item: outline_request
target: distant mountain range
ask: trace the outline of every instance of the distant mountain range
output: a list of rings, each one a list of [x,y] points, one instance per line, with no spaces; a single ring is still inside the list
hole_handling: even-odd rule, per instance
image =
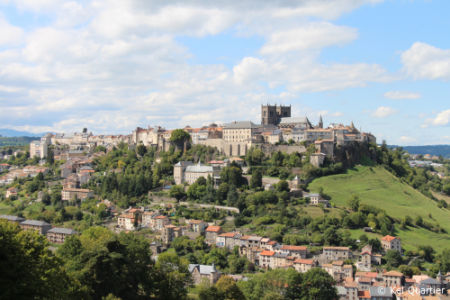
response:
[[[411,154],[420,154],[425,155],[423,154],[438,155],[436,156],[442,155],[443,157],[450,158],[450,145],[425,145],[423,146],[402,146],[402,148]],[[392,148],[398,147],[399,146],[393,145],[388,146]]]
[[[11,129],[4,128],[0,128],[0,136],[7,137],[40,137],[44,135],[43,133],[34,133],[23,131],[19,131]]]

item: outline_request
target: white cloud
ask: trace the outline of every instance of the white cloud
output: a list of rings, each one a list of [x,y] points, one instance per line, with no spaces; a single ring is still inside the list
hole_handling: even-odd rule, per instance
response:
[[[385,98],[394,99],[418,99],[422,96],[420,95],[422,94],[418,93],[403,91],[389,91],[390,92],[386,92],[384,95]]]
[[[22,41],[24,35],[23,30],[19,27],[14,26],[9,23],[5,20],[4,16],[0,14],[0,46],[11,45],[16,45]]]
[[[416,79],[437,79],[450,80],[450,50],[443,50],[425,43],[420,42],[416,42],[406,51],[402,53],[401,58],[405,72],[410,76]]]
[[[442,126],[448,125],[450,122],[450,109],[446,110],[445,110],[437,114],[437,115],[433,120],[432,118],[431,122],[433,125]]]
[[[372,114],[372,116],[378,118],[383,118],[387,117],[396,113],[396,110],[390,107],[383,106],[379,106]]]
[[[409,136],[401,136],[400,139],[401,143],[412,143],[418,141],[414,138]]]
[[[356,39],[357,35],[356,29],[343,26],[337,26],[327,22],[314,22],[297,28],[276,32],[270,35],[269,40],[261,49],[261,54],[277,54],[292,51],[312,49],[320,49],[327,46],[334,45],[342,45]]]
[[[188,121],[192,127],[210,121],[240,119],[259,120],[259,105],[277,90],[274,102],[290,103],[300,97],[300,93],[335,90],[363,86],[370,82],[381,82],[389,80],[386,70],[379,65],[360,62],[349,64],[330,63],[320,64],[318,55],[324,47],[349,43],[357,37],[356,29],[333,24],[331,20],[364,4],[378,2],[359,0],[279,2],[263,2],[255,0],[237,2],[233,1],[136,1],[98,0],[92,1],[18,0],[13,2],[21,10],[25,10],[37,18],[45,16],[45,27],[34,27],[25,31],[9,24],[0,17],[0,32],[4,33],[2,25],[16,31],[13,37],[0,36],[0,45],[4,39],[5,47],[0,48],[0,92],[9,94],[0,103],[0,118],[5,125],[26,128],[37,125],[38,130],[50,128],[55,131],[74,131],[86,126],[97,132],[126,131],[136,126],[161,125],[169,127],[184,126]],[[190,61],[192,54],[177,38],[186,36],[201,37],[236,31],[240,37],[257,36],[267,41],[257,54],[247,56],[231,67],[220,64],[195,64]],[[338,111],[329,115],[340,116]]]

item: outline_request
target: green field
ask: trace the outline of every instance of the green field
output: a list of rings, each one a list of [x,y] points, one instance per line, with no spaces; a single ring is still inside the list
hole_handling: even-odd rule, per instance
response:
[[[414,220],[419,214],[425,221],[436,224],[437,223],[448,232],[450,232],[450,210],[438,208],[435,202],[414,189],[408,185],[403,183],[382,167],[371,167],[359,166],[343,174],[328,176],[316,179],[308,186],[312,192],[317,192],[321,186],[326,194],[331,196],[331,202],[338,207],[345,207],[352,195],[357,195],[362,202],[384,209],[388,215],[399,220],[405,216],[410,215]],[[410,228],[406,230],[400,230],[397,225],[397,230],[396,234],[401,238],[405,249],[414,249],[419,245],[432,245],[438,252],[444,248],[450,248],[450,234],[435,233],[421,228]],[[356,230],[352,233],[357,237],[364,232]],[[432,219],[429,216],[431,213]]]

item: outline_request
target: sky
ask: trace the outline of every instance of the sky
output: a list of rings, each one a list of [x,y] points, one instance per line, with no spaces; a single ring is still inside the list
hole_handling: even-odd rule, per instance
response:
[[[137,127],[162,126],[169,128],[194,127],[237,120],[260,122],[261,103],[292,105],[292,116],[306,116],[315,124],[321,114],[325,124],[354,122],[355,126],[393,145],[450,144],[450,17],[450,0],[418,0],[272,0],[209,1],[95,0],[70,1],[56,0],[0,0],[0,127],[36,133],[50,132],[74,132],[86,127],[95,134],[127,134]]]

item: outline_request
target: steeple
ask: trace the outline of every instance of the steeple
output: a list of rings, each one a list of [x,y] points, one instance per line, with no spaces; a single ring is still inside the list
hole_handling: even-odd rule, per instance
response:
[[[321,114],[320,117],[318,125],[319,128],[323,128],[323,120]]]

